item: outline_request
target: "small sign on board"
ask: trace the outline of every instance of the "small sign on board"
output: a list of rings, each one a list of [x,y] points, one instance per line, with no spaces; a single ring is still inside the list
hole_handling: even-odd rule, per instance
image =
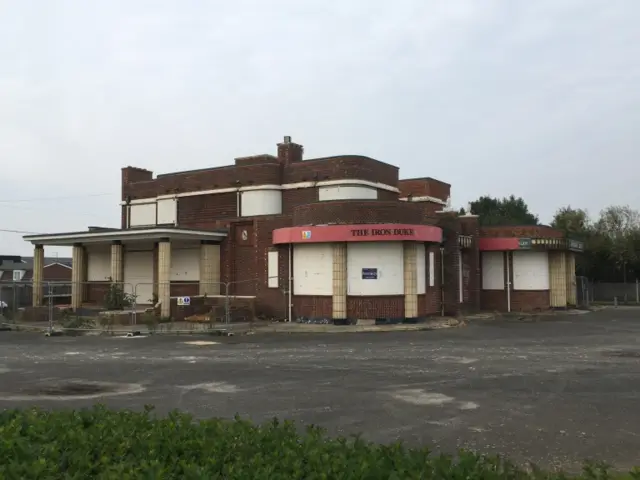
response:
[[[522,249],[531,249],[532,247],[532,239],[530,238],[520,238],[519,241],[519,248]]]
[[[378,272],[377,268],[362,268],[362,279],[378,279]]]
[[[177,300],[177,305],[180,306],[189,306],[190,304],[190,297],[178,297]]]

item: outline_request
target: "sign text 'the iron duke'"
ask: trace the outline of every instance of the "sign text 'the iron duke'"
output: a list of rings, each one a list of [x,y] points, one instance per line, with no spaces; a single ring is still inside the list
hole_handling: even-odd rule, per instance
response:
[[[353,237],[384,236],[415,236],[415,229],[405,228],[390,229],[387,228],[383,229],[351,229],[351,234]]]

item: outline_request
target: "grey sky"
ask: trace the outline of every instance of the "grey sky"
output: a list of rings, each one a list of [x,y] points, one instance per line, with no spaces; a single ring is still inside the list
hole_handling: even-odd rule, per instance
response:
[[[593,215],[608,204],[627,204],[640,209],[639,169],[640,137],[634,133],[640,123],[640,2],[636,0],[395,0],[274,0],[198,1],[126,0],[0,0],[0,145],[1,173],[0,216],[2,229],[41,232],[78,230],[90,225],[117,226],[121,166],[132,165],[152,169],[155,173],[230,164],[236,156],[275,152],[275,144],[286,134],[304,145],[306,158],[343,153],[363,154],[401,166],[401,177],[430,176],[452,183],[454,205],[460,206],[482,194],[523,196],[543,221],[549,221],[556,208],[567,204],[588,208]],[[16,233],[0,232],[0,253],[31,254],[31,247]]]

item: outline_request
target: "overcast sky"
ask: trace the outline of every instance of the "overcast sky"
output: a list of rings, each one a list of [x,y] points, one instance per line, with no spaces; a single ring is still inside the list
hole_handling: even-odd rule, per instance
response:
[[[232,1],[200,0],[0,0],[0,229],[31,232],[59,232],[85,229],[88,225],[117,226],[119,221],[120,168],[129,164],[162,172],[227,165],[237,156],[272,152],[285,134],[304,145],[306,158],[348,153],[365,155],[400,166],[402,177],[431,176],[452,184],[453,205],[462,206],[481,195],[521,195],[546,223],[559,206],[570,204],[596,213],[608,204],[626,204],[640,208],[640,0],[393,0],[238,0]],[[0,254],[32,254],[20,233],[0,232]],[[68,254],[66,249],[48,248],[47,253]]]

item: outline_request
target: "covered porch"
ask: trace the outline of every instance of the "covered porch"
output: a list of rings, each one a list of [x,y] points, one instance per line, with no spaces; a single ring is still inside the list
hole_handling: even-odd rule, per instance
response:
[[[178,296],[207,295],[220,295],[220,244],[227,236],[227,230],[207,231],[168,227],[158,228],[122,229],[91,228],[87,231],[24,236],[24,239],[34,244],[33,287],[33,307],[43,306],[44,246],[61,246],[72,247],[71,307],[75,312],[82,306],[106,295],[113,284],[117,285],[128,295],[132,295],[137,305],[159,305],[163,317],[170,317],[172,289]]]

